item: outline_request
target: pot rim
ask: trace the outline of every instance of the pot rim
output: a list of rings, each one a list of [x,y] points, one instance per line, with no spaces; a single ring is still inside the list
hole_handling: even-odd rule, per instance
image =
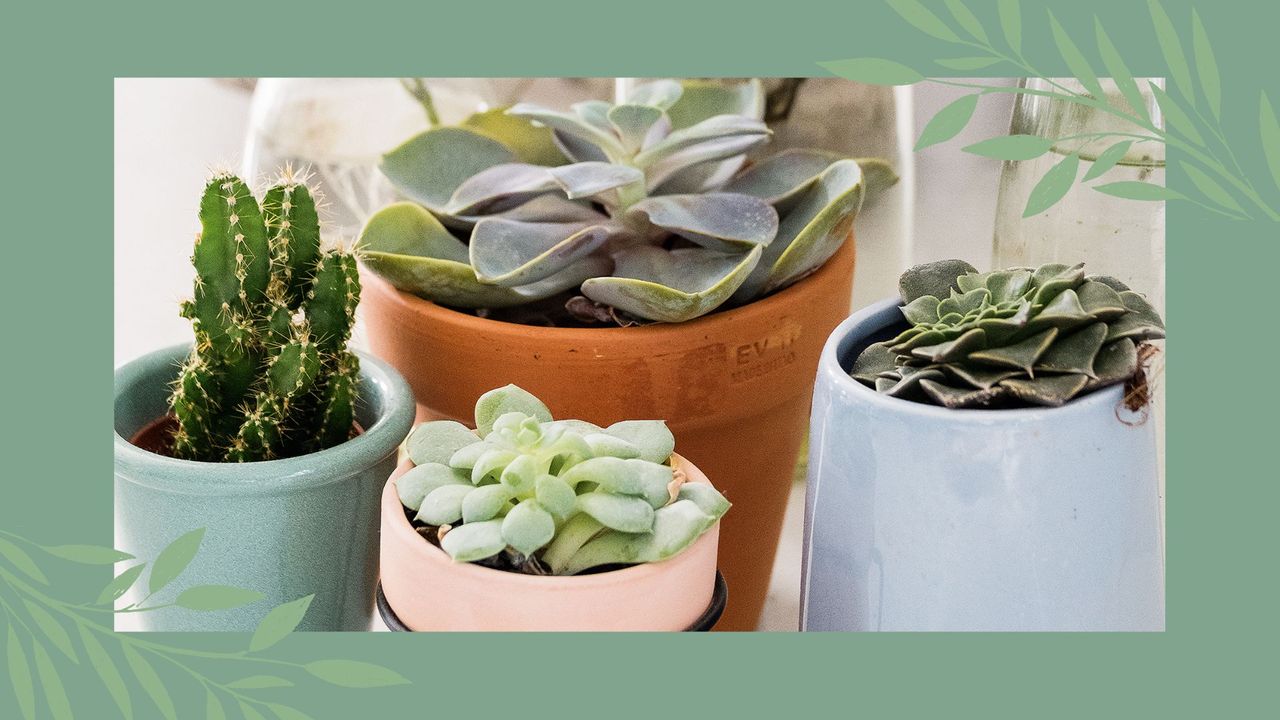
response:
[[[979,421],[1019,420],[1038,421],[1051,414],[1058,418],[1068,413],[1087,414],[1097,412],[1099,406],[1119,407],[1123,401],[1124,383],[1118,383],[1076,398],[1058,407],[1027,407],[996,409],[968,408],[950,408],[893,397],[878,392],[851,377],[841,363],[842,346],[872,334],[889,326],[885,316],[891,313],[894,321],[901,319],[898,309],[901,305],[901,298],[889,297],[873,303],[852,314],[835,329],[824,346],[819,362],[820,380],[824,378],[862,403],[890,411],[936,421],[964,423]]]
[[[147,451],[133,444],[113,427],[114,460],[118,479],[121,475],[130,482],[158,489],[197,495],[224,495],[274,493],[318,487],[353,475],[396,451],[412,426],[415,412],[414,396],[406,381],[386,362],[365,353],[357,352],[360,359],[360,380],[362,387],[374,387],[376,419],[359,435],[331,448],[291,458],[243,463],[225,463],[179,459]],[[161,362],[163,367],[175,366],[191,351],[191,343],[183,343],[153,351],[116,367],[114,379],[114,402],[119,402],[122,390],[146,382],[148,376],[158,374],[154,364]],[[166,387],[173,377],[164,379]]]
[[[404,516],[403,507],[393,486],[400,473],[388,479],[384,491],[383,513],[387,514],[390,504],[395,511],[391,520],[391,528],[398,542],[422,543],[431,562],[438,562],[448,567],[443,572],[469,574],[483,581],[489,577],[495,582],[511,583],[521,587],[546,587],[556,584],[568,591],[580,588],[606,587],[621,582],[633,581],[638,582],[663,572],[689,554],[696,545],[718,541],[719,519],[690,545],[674,556],[658,562],[642,563],[611,571],[582,575],[535,575],[505,571],[468,562],[456,562],[441,549],[421,536]],[[693,482],[712,483],[695,465],[679,454],[673,453],[678,468],[683,469]]]
[[[833,255],[811,274],[774,293],[741,306],[721,311],[714,310],[706,315],[685,322],[673,323],[660,322],[630,327],[575,328],[528,325],[478,317],[469,313],[449,308],[400,290],[368,268],[364,267],[367,283],[386,295],[400,311],[427,317],[433,322],[452,326],[461,332],[467,332],[520,337],[532,333],[548,336],[555,341],[571,344],[615,340],[627,335],[685,332],[692,334],[702,333],[707,325],[742,320],[749,323],[756,317],[774,315],[774,306],[787,303],[804,304],[809,288],[815,289],[839,272],[844,263],[840,260],[854,253],[855,234],[851,229],[849,235]]]

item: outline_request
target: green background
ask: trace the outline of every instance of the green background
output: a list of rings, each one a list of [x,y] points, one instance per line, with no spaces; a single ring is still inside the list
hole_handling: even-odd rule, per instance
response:
[[[1168,207],[1169,364],[1167,633],[1149,635],[897,635],[809,634],[680,636],[319,634],[290,636],[278,648],[277,657],[366,659],[394,668],[414,683],[380,690],[344,690],[310,683],[270,692],[317,717],[531,714],[618,717],[707,713],[782,716],[808,711],[912,716],[927,713],[1039,716],[1149,714],[1237,716],[1274,707],[1277,484],[1273,314],[1278,262],[1277,224],[1234,222],[1177,201]],[[110,477],[112,80],[114,76],[355,75],[820,75],[815,61],[861,56],[893,58],[930,75],[954,75],[929,60],[964,55],[915,30],[880,2],[530,2],[501,7],[493,3],[223,1],[190,5],[170,2],[24,4],[6,9],[3,53],[7,91],[3,106],[4,338],[0,361],[7,421],[0,436],[8,468],[0,508],[0,527],[45,544],[111,542],[112,502]],[[1278,8],[1261,2],[1202,2],[1198,5],[1224,76],[1223,129],[1229,137],[1257,138],[1259,89],[1280,100],[1275,72]],[[1068,74],[1050,40],[1045,4],[1091,52],[1093,15],[1100,16],[1137,76],[1166,74],[1145,2],[1023,2],[1024,48],[1031,62],[1051,73]],[[110,717],[111,702],[85,665],[62,670],[79,717]],[[175,678],[170,690],[181,707],[203,708],[203,690]],[[103,568],[54,588],[66,596],[107,582]],[[172,637],[168,642],[243,647],[245,637]],[[1246,142],[1245,171],[1268,178],[1256,140]],[[1185,35],[1191,3],[1168,0],[1163,5]],[[968,0],[978,16],[995,29],[993,3]],[[0,684],[0,717],[14,710],[6,681]],[[1171,163],[1169,186],[1186,186]],[[149,717],[145,698],[137,694],[138,717]]]

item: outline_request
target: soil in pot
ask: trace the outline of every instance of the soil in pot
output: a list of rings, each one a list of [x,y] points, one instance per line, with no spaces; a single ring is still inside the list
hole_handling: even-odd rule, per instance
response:
[[[173,458],[172,448],[174,435],[178,429],[178,422],[176,417],[171,414],[167,414],[145,425],[129,439],[130,443],[146,451]],[[363,430],[358,423],[353,423],[350,439],[362,434]]]

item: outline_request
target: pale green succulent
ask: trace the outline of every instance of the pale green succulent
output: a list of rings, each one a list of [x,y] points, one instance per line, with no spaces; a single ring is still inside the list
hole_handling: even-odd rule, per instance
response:
[[[417,427],[406,442],[414,467],[395,482],[400,500],[420,525],[447,529],[440,538],[440,547],[456,561],[484,563],[528,573],[570,575],[604,565],[656,562],[677,555],[713,526],[731,505],[707,483],[684,483],[670,464],[675,440],[663,421],[625,421],[603,428],[578,420],[556,420],[537,398],[512,384],[486,393],[476,402],[476,431],[452,421],[427,422]]]
[[[659,81],[638,86],[622,105],[588,100],[565,113],[522,102],[498,116],[490,112],[459,127],[434,127],[385,155],[381,170],[408,200],[383,208],[370,219],[357,246],[367,266],[402,290],[447,306],[472,309],[517,306],[575,290],[593,302],[648,321],[679,322],[699,317],[721,306],[745,303],[795,282],[828,260],[846,239],[864,196],[864,175],[857,161],[817,150],[788,150],[748,166],[746,153],[768,141],[770,132],[762,120],[764,94],[758,81],[736,85]],[[867,161],[879,183],[897,180],[881,161]]]
[[[1006,406],[1019,403],[1058,406],[1084,392],[1129,380],[1139,372],[1138,343],[1165,337],[1162,318],[1143,297],[1113,277],[1085,275],[1083,265],[1046,264],[1034,270],[1019,268],[980,273],[963,261],[949,260],[912,267],[900,278],[904,317],[911,326],[891,340],[869,345],[855,361],[850,375],[885,394],[952,407]]]

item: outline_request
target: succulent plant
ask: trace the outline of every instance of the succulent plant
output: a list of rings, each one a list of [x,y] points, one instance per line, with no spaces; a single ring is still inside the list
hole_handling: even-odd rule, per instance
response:
[[[701,316],[725,304],[741,304],[794,282],[827,261],[846,239],[865,192],[859,162],[818,150],[789,150],[748,166],[746,153],[768,141],[770,131],[761,119],[765,97],[758,81],[733,86],[667,81],[638,85],[623,104],[583,101],[567,113],[521,102],[500,115],[489,112],[458,127],[433,127],[385,155],[381,170],[409,201],[389,205],[370,218],[358,243],[362,261],[399,289],[447,306],[473,309],[517,306],[576,290],[592,302],[649,321],[679,322]],[[894,180],[882,162],[870,160],[878,180]]]
[[[453,421],[427,422],[417,427],[407,440],[407,451],[415,466],[396,481],[399,498],[417,523],[437,529],[441,548],[457,562],[479,562],[527,573],[570,575],[604,565],[655,562],[677,555],[717,522],[731,504],[707,483],[685,483],[682,474],[670,465],[675,440],[663,421],[625,421],[603,428],[578,420],[554,420],[542,401],[512,384],[481,395],[475,409],[476,431]]]
[[[171,398],[171,409],[178,422],[171,449],[177,457],[199,461],[236,462],[266,460],[309,453],[344,442],[352,434],[359,359],[346,349],[360,292],[356,261],[341,250],[322,251],[314,191],[287,169],[278,183],[267,191],[260,204],[243,181],[227,173],[216,174],[205,187],[200,206],[201,232],[196,240],[192,261],[196,271],[194,298],[183,303],[181,314],[192,321],[196,342],[192,353],[182,368]]]
[[[1058,406],[1084,392],[1129,380],[1139,372],[1138,343],[1164,337],[1164,322],[1144,297],[1110,276],[1086,276],[1082,265],[1047,264],[1035,269],[1019,268],[980,273],[963,261],[949,260],[912,267],[901,278],[902,312],[910,327],[890,340],[870,345],[856,358],[850,375],[888,395],[956,408],[1027,404]]]

